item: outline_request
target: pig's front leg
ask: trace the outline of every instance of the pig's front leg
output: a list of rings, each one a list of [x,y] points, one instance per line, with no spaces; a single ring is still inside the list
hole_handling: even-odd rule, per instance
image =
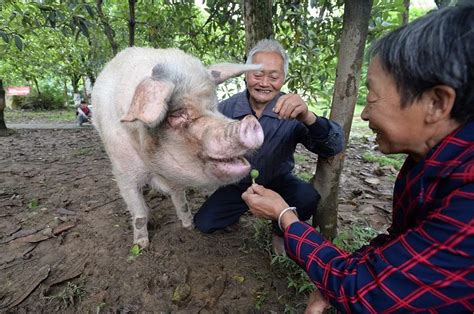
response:
[[[187,203],[185,191],[181,190],[175,190],[177,191],[172,191],[170,194],[172,201],[175,207],[178,218],[181,220],[183,227],[188,228],[192,228],[193,223],[192,216]]]
[[[139,189],[138,185],[132,185],[121,183],[119,179],[118,183],[121,193],[121,194],[127,205],[127,207],[132,217],[132,225],[133,229],[134,239],[133,243],[138,245],[142,248],[147,248],[149,244],[147,225],[148,219],[148,209],[145,203],[142,191]]]

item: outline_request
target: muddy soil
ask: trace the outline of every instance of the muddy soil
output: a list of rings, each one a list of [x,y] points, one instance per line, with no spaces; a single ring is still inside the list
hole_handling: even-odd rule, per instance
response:
[[[31,312],[52,313],[116,312],[120,313],[137,312],[226,313],[281,312],[291,309],[296,312],[303,312],[307,297],[288,287],[286,276],[275,271],[271,264],[271,255],[257,243],[266,239],[256,239],[254,226],[257,219],[249,215],[243,216],[238,227],[208,235],[182,228],[169,198],[153,191],[145,191],[147,203],[152,210],[149,227],[151,248],[135,258],[129,252],[133,237],[128,214],[113,177],[109,161],[94,129],[85,127],[72,129],[18,129],[14,135],[0,138],[0,312],[22,313]],[[391,194],[396,170],[362,162],[361,155],[375,146],[370,140],[355,140],[349,146],[342,178],[339,211],[339,224],[341,228],[356,224],[365,224],[383,232],[390,222]],[[300,160],[295,169],[297,173],[314,172],[316,157],[299,148]],[[191,210],[195,212],[203,202],[208,192],[190,191],[188,198]]]

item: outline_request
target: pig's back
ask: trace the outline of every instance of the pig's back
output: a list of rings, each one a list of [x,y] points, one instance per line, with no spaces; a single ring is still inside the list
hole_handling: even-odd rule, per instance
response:
[[[198,59],[188,55],[178,49],[159,49],[132,47],[123,50],[106,65],[98,77],[94,86],[92,96],[92,103],[94,107],[94,123],[99,132],[103,128],[109,128],[113,125],[118,126],[122,117],[128,112],[135,90],[139,83],[146,77],[151,76],[153,67],[159,63],[171,64],[178,72],[183,71],[190,71],[194,72],[196,76],[202,80],[202,75],[207,75],[204,67]]]

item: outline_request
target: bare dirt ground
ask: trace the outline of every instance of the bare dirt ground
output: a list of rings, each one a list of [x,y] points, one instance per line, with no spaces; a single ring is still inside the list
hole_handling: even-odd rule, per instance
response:
[[[90,127],[62,129],[18,129],[12,136],[0,138],[0,312],[21,313],[31,312],[100,313],[156,312],[189,313],[279,313],[288,310],[303,312],[307,297],[288,287],[287,279],[273,269],[268,251],[260,249],[255,236],[255,218],[249,215],[242,217],[239,227],[209,235],[181,228],[169,197],[150,191],[146,192],[146,199],[151,209],[150,234],[151,248],[134,259],[129,252],[133,237],[127,210],[112,176],[110,163],[94,129]],[[356,140],[349,145],[341,185],[339,213],[339,226],[364,224],[381,231],[387,228],[391,215],[391,194],[396,170],[361,161],[361,155],[375,146],[371,141]],[[301,148],[298,153],[305,157],[297,165],[296,172],[314,172],[316,158]],[[188,198],[191,210],[195,213],[207,195],[200,191],[190,191]]]

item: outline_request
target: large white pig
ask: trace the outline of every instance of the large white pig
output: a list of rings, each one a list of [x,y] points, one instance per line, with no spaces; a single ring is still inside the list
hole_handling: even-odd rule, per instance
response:
[[[185,192],[186,188],[195,187],[215,188],[236,182],[248,174],[250,167],[244,155],[258,148],[263,143],[263,132],[258,121],[251,115],[240,121],[230,120],[217,111],[216,85],[233,76],[259,68],[255,65],[227,64],[213,65],[206,69],[198,59],[178,49],[126,48],[108,63],[98,77],[93,89],[92,100],[94,111],[93,122],[100,135],[113,166],[113,171],[122,195],[131,214],[134,234],[134,243],[146,248],[149,244],[147,227],[148,211],[141,189],[147,185],[170,195],[178,216],[184,227],[192,227],[192,216],[187,204]]]

